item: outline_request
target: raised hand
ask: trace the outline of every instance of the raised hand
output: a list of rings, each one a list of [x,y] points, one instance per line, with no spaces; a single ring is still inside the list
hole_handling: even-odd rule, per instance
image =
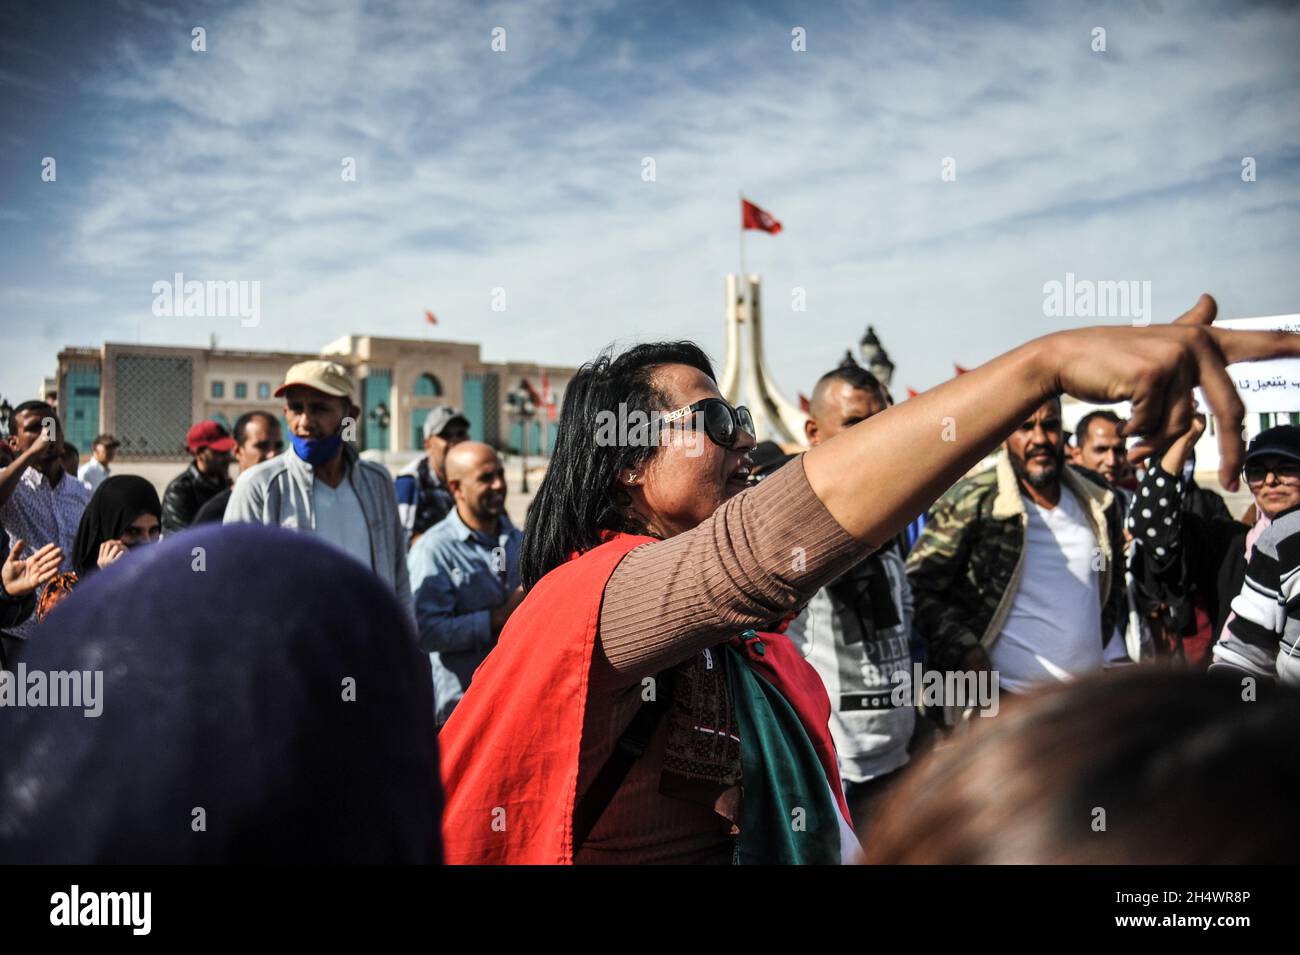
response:
[[[5,592],[14,597],[24,597],[46,583],[56,575],[63,560],[63,551],[53,543],[47,544],[26,559],[20,558],[26,542],[18,538],[0,570],[0,576]]]
[[[1207,427],[1207,417],[1197,406],[1189,429],[1165,450],[1160,466],[1168,473],[1177,475]],[[1136,443],[1128,448],[1126,455],[1130,465],[1137,466],[1160,451],[1153,443],[1144,440]]]
[[[101,543],[97,559],[97,566],[102,569],[119,559],[127,552],[128,548],[118,540],[114,539]]]
[[[1300,356],[1300,335],[1288,332],[1219,329],[1211,326],[1218,309],[1212,297],[1203,294],[1196,305],[1169,326],[1092,328],[1051,335],[1039,341],[1052,347],[1057,389],[1085,400],[1103,403],[1131,400],[1133,411],[1122,433],[1146,437],[1154,447],[1165,447],[1191,429],[1194,412],[1192,389],[1199,385],[1220,426],[1216,428],[1221,458],[1219,476],[1222,486],[1235,492],[1239,485],[1239,471],[1244,451],[1242,432],[1245,408],[1225,368],[1235,362]]]

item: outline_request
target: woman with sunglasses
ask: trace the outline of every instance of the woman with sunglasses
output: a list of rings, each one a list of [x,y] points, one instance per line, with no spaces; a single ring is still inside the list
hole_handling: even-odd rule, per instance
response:
[[[1300,335],[1213,329],[1214,301],[1207,296],[1172,326],[1093,328],[1049,334],[855,426],[750,488],[747,453],[754,443],[747,414],[722,402],[708,358],[690,342],[644,345],[585,365],[567,388],[554,455],[529,514],[522,561],[527,594],[440,736],[447,801],[443,833],[448,862],[643,862],[849,861],[854,851],[826,724],[829,705],[820,681],[787,641],[768,633],[818,590],[908,524],[1050,395],[1065,393],[1102,404],[1131,398],[1135,413],[1125,429],[1165,446],[1189,427],[1192,387],[1199,384],[1222,421],[1223,483],[1235,487],[1243,407],[1223,367],[1227,362],[1300,355]],[[633,413],[658,425],[617,431],[625,440],[612,442],[599,420]],[[694,430],[660,438],[683,421]]]
[[[1197,415],[1190,430],[1159,456],[1152,456],[1129,515],[1129,526],[1135,549],[1133,568],[1139,585],[1161,609],[1161,626],[1170,652],[1192,669],[1203,669],[1215,662],[1239,666],[1258,655],[1234,641],[1227,627],[1234,599],[1241,592],[1255,544],[1276,517],[1300,506],[1300,427],[1288,425],[1269,428],[1254,437],[1245,455],[1242,476],[1254,502],[1240,520],[1232,517],[1221,502],[1216,510],[1199,505],[1198,495],[1222,502],[1218,497],[1195,486],[1191,461],[1195,444],[1206,427],[1205,415]],[[1148,454],[1149,448],[1132,450],[1131,455]]]

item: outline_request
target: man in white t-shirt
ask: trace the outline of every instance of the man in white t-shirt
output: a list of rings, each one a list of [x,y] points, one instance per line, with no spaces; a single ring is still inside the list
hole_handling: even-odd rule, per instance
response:
[[[1066,464],[1059,399],[1045,401],[1005,442],[997,467],[956,484],[931,510],[925,529],[909,557],[908,572],[915,600],[915,626],[928,643],[930,667],[941,670],[994,670],[1001,690],[1014,693],[1102,670],[1108,644],[1112,652],[1123,652],[1123,640],[1116,628],[1125,621],[1124,557],[1122,519],[1115,493],[1097,473]]]
[[[1071,493],[1059,494],[1056,506],[1044,506],[1026,494],[1025,559],[1019,583],[1000,634],[987,650],[992,666],[1000,675],[1001,689],[1021,693],[1040,683],[1101,670],[1103,662],[1099,609],[1101,605],[1099,575],[1094,566],[1098,548],[1096,535],[1078,501]]]
[[[89,460],[76,471],[77,478],[85,483],[92,492],[111,474],[110,466],[120,445],[112,434],[101,434],[94,441]]]

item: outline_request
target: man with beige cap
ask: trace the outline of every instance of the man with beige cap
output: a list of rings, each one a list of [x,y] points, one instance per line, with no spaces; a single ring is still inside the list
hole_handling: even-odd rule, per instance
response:
[[[352,383],[345,368],[329,360],[309,360],[292,366],[274,395],[283,398],[292,449],[239,475],[222,522],[271,524],[308,531],[352,555],[392,586],[400,602],[414,617],[406,560],[405,533],[399,521],[392,480],[384,466],[363,460],[344,438],[344,425],[356,421],[360,409],[352,402]]]

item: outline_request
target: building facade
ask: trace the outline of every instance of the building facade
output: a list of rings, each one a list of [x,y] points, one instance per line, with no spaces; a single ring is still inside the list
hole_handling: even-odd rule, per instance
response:
[[[194,422],[212,418],[229,428],[246,411],[265,410],[283,419],[282,401],[272,396],[291,364],[325,356],[349,368],[357,390],[359,449],[396,454],[421,450],[423,421],[433,408],[447,404],[461,409],[469,420],[471,437],[510,452],[537,454],[548,454],[564,389],[577,369],[522,362],[483,362],[478,344],[349,334],[328,344],[318,352],[245,351],[108,342],[100,348],[66,348],[59,353],[55,384],[67,438],[85,453],[98,433],[113,433],[121,443],[118,456],[124,460],[185,459],[185,435]],[[507,405],[508,394],[521,389],[542,396],[546,385],[554,405],[537,407],[525,431],[524,419]]]

